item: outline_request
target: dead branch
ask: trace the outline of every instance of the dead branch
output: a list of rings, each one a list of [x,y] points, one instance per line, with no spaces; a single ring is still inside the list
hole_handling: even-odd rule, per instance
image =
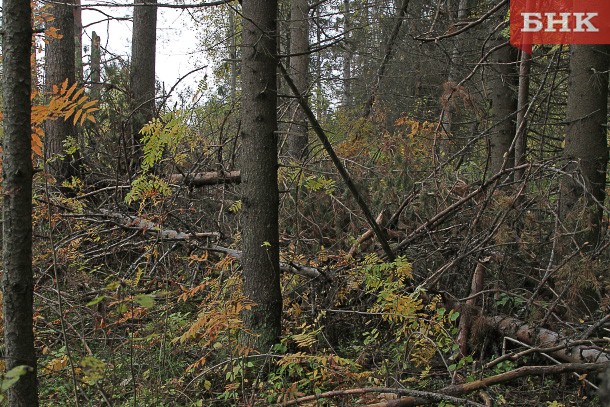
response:
[[[511,371],[485,378],[472,382],[447,386],[437,391],[440,394],[455,396],[465,394],[484,389],[490,386],[505,383],[522,377],[569,373],[576,372],[583,373],[603,371],[610,366],[610,363],[570,363],[566,364],[549,366],[524,366]],[[421,404],[420,400],[415,400],[411,397],[369,405],[369,407],[413,407]]]
[[[347,256],[353,257],[356,252],[362,244],[368,240],[373,237],[374,233],[372,229],[369,229],[361,235],[350,249]],[[384,223],[385,217],[385,211],[380,212],[375,221],[380,227]]]
[[[136,216],[117,213],[107,211],[103,211],[103,216],[110,219],[120,227],[128,229],[137,229],[147,234],[151,234],[157,236],[163,240],[179,241],[190,242],[196,244],[199,239],[212,237],[217,239],[221,236],[217,232],[189,233],[182,232],[170,229],[165,229],[156,223]],[[280,262],[280,271],[286,272],[311,278],[317,278],[322,277],[331,281],[331,277],[317,268],[291,262]],[[238,250],[237,250],[214,245],[210,246],[198,246],[204,250],[225,253],[239,260],[241,258],[242,252]]]
[[[182,241],[187,241],[205,238],[219,238],[220,234],[216,232],[188,233],[178,231],[170,229],[165,229],[156,223],[136,216],[118,213],[102,210],[103,216],[113,221],[119,226],[129,229],[140,229],[143,233],[157,236],[161,239],[165,240]]]
[[[288,406],[299,405],[306,402],[342,396],[346,396],[361,395],[371,393],[389,393],[399,395],[412,395],[407,398],[413,400],[416,404],[412,405],[419,405],[431,402],[447,401],[461,405],[474,406],[481,407],[481,404],[447,395],[431,392],[421,391],[408,389],[386,388],[359,388],[355,389],[351,389],[331,391],[323,393],[303,397],[278,404],[278,406],[286,407]],[[394,404],[383,403],[378,406],[390,406]]]
[[[288,263],[284,262],[280,262],[280,269],[282,272],[286,272],[311,278],[313,279],[323,277],[329,280],[333,279],[328,274],[323,272],[317,268],[291,262]],[[226,248],[214,245],[214,246],[201,247],[202,249],[215,252],[219,252],[227,254],[239,260],[242,256],[242,252],[238,250]]]
[[[549,353],[551,355],[560,360],[571,363],[606,363],[610,362],[610,355],[605,349],[594,346],[577,345],[571,346],[571,340],[553,331],[543,328],[534,327],[515,318],[500,316],[493,317],[484,317],[486,322],[492,327],[500,332],[502,335],[516,338],[525,343],[530,345],[551,347],[556,346],[566,346]]]
[[[468,393],[486,388],[490,386],[508,382],[526,376],[536,376],[577,372],[581,373],[596,372],[602,371],[609,367],[610,363],[568,363],[559,365],[547,366],[525,366],[506,372],[472,382],[447,386],[439,391],[445,394],[456,395]]]
[[[174,174],[170,175],[170,183],[179,184],[183,183],[191,187],[201,187],[210,185],[227,184],[237,184],[241,183],[241,174],[239,170],[234,171],[224,172],[210,172],[190,174]]]
[[[458,344],[459,344],[462,355],[468,355],[468,341],[470,337],[470,333],[472,322],[472,315],[476,306],[477,294],[483,290],[485,275],[485,263],[489,262],[489,257],[478,261],[472,278],[471,285],[470,298],[466,300],[464,308],[461,313],[459,325],[459,332],[457,340]]]

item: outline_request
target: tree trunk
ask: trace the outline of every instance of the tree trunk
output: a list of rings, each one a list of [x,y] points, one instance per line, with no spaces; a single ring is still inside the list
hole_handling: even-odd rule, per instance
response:
[[[95,31],[92,32],[91,55],[91,72],[90,76],[91,86],[91,99],[97,100],[100,96],[101,84],[101,57],[100,42],[100,38]]]
[[[236,19],[236,13],[233,8],[229,8],[229,28],[230,44],[229,48],[230,68],[230,92],[231,102],[234,106],[236,104],[237,76],[237,31],[235,17]]]
[[[459,45],[465,41],[456,40],[451,54],[451,58],[449,62],[449,71],[447,81],[451,88],[453,88],[452,84],[456,83],[457,79],[457,69],[460,64],[459,59],[462,49]],[[455,109],[452,107],[456,104],[451,102],[451,100],[447,100],[447,105],[443,107],[441,114],[441,125],[444,132],[448,135],[450,135],[452,130],[453,114]],[[467,18],[469,11],[469,0],[459,0],[457,14],[457,22],[463,21]],[[449,99],[455,96],[455,95],[450,94],[445,96]]]
[[[511,165],[514,161],[514,148],[511,154],[510,150],[515,134],[515,114],[517,110],[517,101],[515,91],[517,77],[515,68],[517,55],[516,49],[507,45],[500,48],[494,52],[490,82],[491,94],[491,113],[492,127],[489,143],[489,157],[490,161],[489,169],[492,176],[502,170],[505,161]]]
[[[531,55],[522,51],[521,55],[519,71],[519,79],[516,128],[515,153],[515,167],[525,164],[526,160],[527,132],[527,120],[526,113],[528,108],[528,104],[530,77]],[[515,181],[522,180],[524,173],[524,169],[515,171]]]
[[[157,9],[157,0],[135,0],[134,7],[132,43],[132,56],[130,74],[132,122],[132,138],[129,145],[130,169],[137,170],[142,159],[142,147],[140,141],[140,129],[154,117],[155,111],[155,74]]]
[[[352,80],[351,73],[352,69],[351,65],[353,54],[351,40],[351,19],[350,0],[343,0],[344,8],[344,32],[343,75],[343,106],[348,109],[352,107],[353,103],[351,85]]]
[[[36,367],[33,327],[32,223],[32,181],[33,171],[31,157],[31,65],[32,33],[31,4],[29,0],[3,0],[3,94],[4,98],[3,176],[3,271],[4,338],[6,370],[10,370],[18,366],[27,366],[28,370],[8,391],[8,404],[12,407],[38,407]]]
[[[83,80],[83,60],[82,33],[83,29],[82,20],[82,13],[81,0],[74,0],[75,7],[73,8],[74,18],[74,31],[75,53],[75,71],[76,79],[77,83],[82,84]]]
[[[571,219],[576,213],[577,202],[581,199],[590,210],[586,211],[585,219],[576,220],[575,229],[580,231],[574,236],[577,243],[582,246],[588,245],[592,249],[598,243],[601,229],[602,211],[595,201],[603,203],[608,159],[607,132],[607,113],[609,54],[610,47],[603,45],[572,45],[570,53],[570,70],[568,84],[567,117],[568,124],[563,157],[568,175],[563,178],[561,184],[561,192],[560,215],[562,219]]]
[[[290,61],[291,73],[298,90],[306,97],[309,85],[309,41],[308,18],[308,0],[291,0],[290,49]],[[300,159],[306,154],[308,142],[308,132],[307,119],[304,112],[296,102],[293,117],[293,125],[288,137],[289,153],[293,158]]]
[[[241,261],[244,278],[243,292],[256,306],[244,313],[243,319],[247,331],[240,338],[243,344],[263,353],[270,351],[271,346],[279,342],[281,331],[282,300],[279,277],[279,247],[278,214],[279,197],[277,179],[278,160],[277,155],[277,82],[276,77],[277,55],[277,0],[243,0],[242,80],[242,124],[241,129],[242,149],[241,164],[243,212],[242,219],[242,237],[243,253]]]
[[[55,27],[62,36],[61,39],[48,39],[45,52],[46,66],[45,64],[46,87],[49,93],[53,86],[61,86],[64,81],[68,80],[68,87],[75,83],[75,27],[73,5],[76,3],[72,0],[66,2],[54,3],[49,13],[55,18],[50,24]],[[76,132],[71,120],[65,120],[60,118],[47,121],[45,125],[45,138],[46,158],[51,160],[48,165],[48,170],[60,183],[77,174],[77,154],[67,155],[65,151],[65,142],[75,138]]]

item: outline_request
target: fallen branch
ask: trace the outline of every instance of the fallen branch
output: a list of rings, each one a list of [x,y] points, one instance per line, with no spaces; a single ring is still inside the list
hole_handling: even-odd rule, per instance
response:
[[[472,382],[447,386],[437,391],[439,394],[455,396],[465,394],[484,389],[490,386],[509,382],[518,378],[529,376],[536,376],[577,372],[580,373],[599,372],[604,370],[610,366],[610,363],[570,363],[566,364],[551,366],[525,366],[506,372]],[[387,402],[368,405],[370,407],[411,407],[421,405],[421,402],[410,397],[397,400],[392,400]]]
[[[237,184],[241,183],[241,174],[239,170],[234,171],[224,172],[210,172],[182,175],[184,174],[176,174],[170,175],[170,183],[180,184],[183,183],[192,187],[201,187],[210,185],[227,184]]]
[[[308,277],[315,279],[316,278],[323,277],[328,280],[332,280],[332,278],[326,273],[317,268],[291,262],[288,263],[284,262],[280,262],[280,271]],[[202,247],[202,249],[214,252],[219,252],[227,254],[239,260],[242,255],[241,251],[213,245],[213,246]]]
[[[103,211],[103,216],[110,219],[119,226],[126,229],[138,229],[147,234],[152,234],[164,240],[181,241],[196,243],[199,239],[212,237],[217,238],[221,236],[217,232],[187,233],[169,229],[165,229],[154,222],[135,216]],[[323,277],[328,280],[332,279],[328,274],[321,271],[320,269],[291,262],[280,262],[280,271],[286,272],[311,278],[316,278]],[[239,260],[242,256],[242,252],[234,249],[214,245],[212,246],[199,246],[200,249],[205,250],[224,253],[229,255]]]
[[[154,235],[164,240],[183,241],[187,241],[204,238],[219,238],[220,234],[216,232],[187,233],[169,229],[165,229],[156,223],[136,216],[106,211],[102,209],[102,213],[104,217],[111,219],[118,225],[124,228],[131,229],[135,228],[140,230],[144,233]]]
[[[444,394],[456,395],[463,394],[483,389],[490,386],[508,382],[526,376],[535,376],[570,373],[575,372],[581,373],[596,372],[602,371],[609,367],[610,363],[566,363],[566,364],[547,366],[524,366],[513,370],[489,377],[467,383],[452,385],[445,387],[439,391]]]
[[[493,328],[500,332],[502,335],[516,338],[529,345],[550,347],[557,346],[566,346],[549,353],[554,357],[565,362],[580,364],[585,363],[606,363],[610,362],[610,354],[604,349],[596,346],[576,345],[572,346],[570,339],[562,336],[558,333],[544,328],[539,328],[531,326],[524,322],[514,318],[501,316],[484,317],[486,323]]]
[[[412,395],[408,398],[413,400],[416,404],[412,405],[419,405],[430,402],[448,401],[460,405],[474,406],[481,407],[481,404],[447,395],[431,392],[407,389],[387,388],[359,388],[357,389],[351,389],[331,391],[323,393],[303,397],[278,404],[278,406],[286,407],[317,400],[342,396],[348,396],[361,395],[369,393],[390,393],[398,395]],[[390,406],[390,404],[383,403],[384,406]],[[390,400],[394,402],[399,400]]]

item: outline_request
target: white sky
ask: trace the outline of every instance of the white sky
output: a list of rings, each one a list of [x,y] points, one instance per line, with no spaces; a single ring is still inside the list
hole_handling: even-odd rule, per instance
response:
[[[197,67],[205,65],[203,52],[197,51],[198,43],[194,24],[186,11],[177,9],[158,8],[156,74],[157,78],[165,87],[168,91],[177,81],[180,77]],[[83,39],[83,45],[87,48],[83,56],[87,63],[90,52],[91,31],[95,31],[100,38],[102,47],[127,59],[131,52],[132,21],[118,21],[114,20],[98,22],[108,18],[99,11],[83,9],[82,14],[84,30]],[[94,7],[112,17],[132,17],[132,7]],[[183,81],[182,84],[192,86],[204,77],[205,70],[192,74],[188,80]],[[82,2],[84,8],[89,4],[96,4],[95,0]],[[179,88],[184,89],[184,85]]]

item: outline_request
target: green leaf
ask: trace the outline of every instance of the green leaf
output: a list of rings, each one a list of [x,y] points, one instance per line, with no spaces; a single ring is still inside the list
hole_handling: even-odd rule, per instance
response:
[[[141,306],[146,308],[150,308],[154,306],[155,299],[153,295],[144,294],[141,294],[134,296],[133,300]]]
[[[24,365],[20,365],[15,367],[6,373],[2,381],[1,390],[4,391],[8,390],[11,386],[15,384],[22,376],[33,370],[30,366]]]
[[[86,306],[93,306],[99,303],[105,299],[105,296],[103,295],[95,298],[86,304]]]

